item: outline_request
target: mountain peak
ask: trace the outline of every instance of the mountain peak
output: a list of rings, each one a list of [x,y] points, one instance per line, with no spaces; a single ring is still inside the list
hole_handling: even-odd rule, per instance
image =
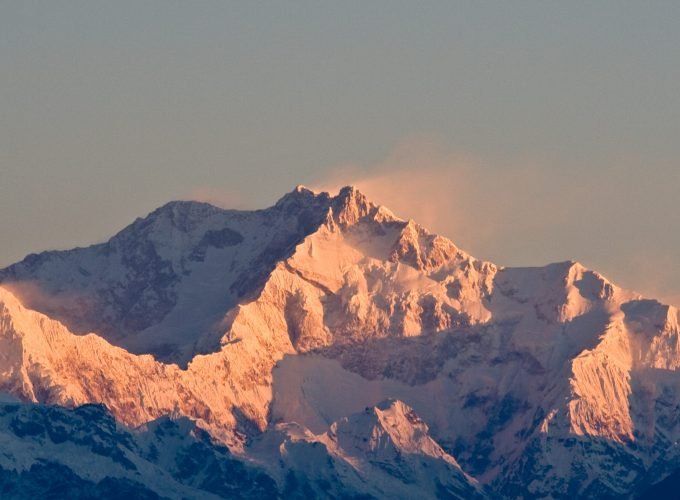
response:
[[[356,186],[352,185],[346,185],[340,189],[338,193],[335,198],[339,199],[346,200],[363,203],[370,203],[367,198]]]
[[[274,208],[289,212],[303,209],[320,203],[322,205],[327,205],[330,195],[324,192],[318,193],[302,185],[297,185],[293,190],[287,193],[275,203]]]
[[[479,477],[496,496],[563,497],[569,493],[584,497],[631,492],[659,477],[659,470],[643,468],[662,455],[671,468],[680,463],[677,447],[680,356],[680,317],[677,310],[619,288],[577,262],[567,261],[540,267],[503,268],[475,259],[411,220],[400,220],[350,185],[331,195],[299,185],[270,208],[248,211],[224,210],[202,202],[173,201],[138,220],[109,241],[85,248],[34,255],[0,272],[0,390],[30,401],[70,406],[93,402],[105,404],[123,425],[138,426],[164,416],[190,418],[213,438],[248,458],[259,435],[274,429],[272,424],[297,422],[310,430],[296,433],[283,450],[263,436],[262,456],[276,457],[271,468],[289,486],[277,459],[339,487],[397,484],[398,499],[418,496],[471,498],[478,487],[462,470]],[[20,433],[31,431],[24,423],[11,420]]]
[[[297,184],[299,185],[296,185],[293,191],[294,192],[302,193],[305,192],[310,192],[314,193],[315,192],[311,189],[307,187],[302,184]]]
[[[198,227],[207,219],[217,214],[226,212],[226,210],[205,202],[186,200],[176,200],[168,202],[154,210],[144,217],[137,218],[133,223],[121,230],[118,234],[114,236],[114,239],[134,236],[151,231],[153,227],[157,228],[164,227],[169,230],[176,230],[187,233],[192,231]]]
[[[317,192],[302,185],[298,185],[276,202],[274,208],[288,212],[302,211],[310,208],[328,213],[330,209],[336,223],[342,227],[352,226],[367,216],[374,216],[380,214],[382,218],[387,218],[391,213],[368,200],[368,198],[354,186],[348,185],[341,188],[337,194],[333,196],[329,192],[323,191]]]
[[[213,213],[222,211],[223,209],[206,202],[191,200],[174,200],[168,202],[151,212],[148,216],[178,216],[176,215],[184,216],[191,214],[198,216],[204,215],[207,213]]]
[[[355,224],[361,219],[376,212],[378,207],[367,199],[368,198],[354,186],[344,186],[333,200],[333,207],[337,222],[342,226],[347,226]]]

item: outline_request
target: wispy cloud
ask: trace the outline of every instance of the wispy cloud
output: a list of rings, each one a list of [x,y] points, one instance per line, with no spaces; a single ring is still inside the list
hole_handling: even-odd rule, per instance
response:
[[[507,236],[508,221],[512,220],[514,226],[523,226],[525,231],[542,228],[549,220],[545,212],[538,207],[550,197],[545,191],[546,177],[539,169],[526,166],[507,166],[503,169],[492,168],[480,159],[466,154],[448,151],[435,141],[423,139],[412,139],[401,142],[388,155],[385,160],[373,165],[341,165],[330,169],[329,173],[313,187],[317,189],[335,192],[343,185],[354,184],[373,201],[387,206],[400,217],[413,219],[432,230],[465,244],[471,250],[492,246],[498,243],[498,239]]]
[[[374,202],[387,206],[400,217],[413,219],[433,230],[454,235],[467,220],[460,211],[464,208],[458,193],[465,192],[467,188],[465,184],[470,180],[474,162],[471,158],[467,158],[443,151],[435,143],[422,140],[410,140],[399,144],[384,161],[374,165],[366,166],[348,164],[332,167],[326,177],[313,186],[315,189],[336,192],[342,186],[350,184],[355,186]]]

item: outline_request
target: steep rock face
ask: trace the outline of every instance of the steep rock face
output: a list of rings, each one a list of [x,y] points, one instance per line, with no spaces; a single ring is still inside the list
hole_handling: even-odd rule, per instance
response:
[[[139,220],[103,245],[30,257],[0,272],[0,387],[29,401],[70,406],[101,401],[125,425],[137,426],[167,415],[185,416],[239,453],[250,455],[249,443],[263,433],[287,436],[294,421],[308,428],[283,438],[294,463],[313,448],[333,464],[318,471],[320,482],[306,485],[318,494],[325,480],[337,492],[380,494],[359,485],[370,474],[409,478],[422,485],[439,475],[421,475],[424,455],[465,471],[496,492],[511,496],[613,495],[638,491],[677,468],[680,412],[678,310],[620,289],[600,275],[572,261],[533,268],[502,268],[467,255],[447,240],[370,202],[354,188],[344,188],[336,197],[298,187],[269,209],[251,212],[226,211],[200,203],[172,203]],[[399,439],[381,420],[387,414],[398,420],[409,412],[397,405],[383,408],[379,402],[392,396],[403,400],[429,425],[427,432],[412,422],[405,436],[422,448],[407,470],[378,471],[370,461],[384,453],[405,453]],[[356,430],[338,442],[338,436],[367,406],[374,431],[390,444],[384,448],[347,445],[354,438],[372,440]],[[290,490],[302,495],[304,481],[291,465]],[[415,439],[431,431],[434,441]]]
[[[370,282],[386,282],[399,274],[404,274],[403,280],[421,280],[418,271],[432,271],[467,258],[470,267],[483,265],[463,254],[448,240],[428,233],[412,221],[405,223],[386,210],[371,203],[354,188],[344,188],[335,198],[299,187],[268,209],[251,212],[225,211],[209,205],[191,202],[175,202],[164,206],[120,232],[107,243],[65,252],[48,252],[29,256],[21,262],[0,271],[0,283],[19,297],[23,304],[62,322],[75,334],[96,332],[114,344],[136,354],[150,353],[160,360],[186,364],[196,355],[217,351],[225,329],[223,318],[239,304],[256,298],[279,264],[296,254],[292,268],[306,277],[310,260],[321,266],[322,283],[328,279],[328,273],[340,273],[347,282],[343,296],[353,294],[353,287],[361,285],[360,275],[371,271]],[[426,329],[441,330],[467,318],[459,313],[459,302],[464,299],[473,307],[478,307],[479,293],[466,298],[456,277],[449,277],[446,292],[439,297],[420,297],[397,290],[376,306],[381,323],[387,322],[385,315],[398,317],[400,322],[385,328],[408,334],[419,333],[420,314],[428,314]],[[371,262],[372,269],[359,268],[352,274],[324,264],[329,244],[336,246],[335,255],[341,260],[347,258],[338,254],[344,251],[356,254],[352,265],[357,265],[365,253],[379,262]],[[341,304],[355,314],[366,315],[357,297],[352,304]],[[301,251],[309,251],[311,258],[300,267],[294,265],[301,257]],[[460,270],[461,278],[467,278],[469,271]],[[295,248],[304,241],[305,249]]]
[[[93,334],[77,336],[68,331],[62,324],[39,313],[24,308],[12,294],[0,288],[0,344],[3,350],[0,360],[3,376],[0,382],[0,389],[34,402],[72,406],[93,402],[103,402],[121,422],[133,427],[168,414],[189,416],[224,441],[238,447],[244,431],[266,428],[268,404],[271,398],[271,368],[284,352],[294,352],[286,333],[282,331],[278,339],[250,336],[227,343],[221,351],[208,356],[196,356],[185,370],[175,365],[158,362],[149,355],[133,355]]]
[[[324,329],[310,328],[306,336],[328,331],[325,337],[335,343],[362,341],[369,337],[410,336],[428,332],[444,331],[453,327],[487,321],[491,317],[485,302],[496,268],[491,264],[478,261],[458,250],[453,244],[442,238],[429,235],[422,227],[417,229],[423,240],[410,241],[409,251],[401,252],[402,244],[414,231],[414,223],[382,218],[380,211],[342,230],[335,224],[326,224],[302,241],[293,254],[275,271],[294,275],[305,281],[315,289],[319,299],[307,301],[324,317]],[[420,267],[413,267],[415,255]]]
[[[256,295],[278,261],[286,256],[306,235],[315,230],[322,221],[331,203],[329,195],[316,196],[301,186],[267,210],[247,211],[223,210],[204,203],[190,202],[172,202],[139,219],[105,243],[69,251],[34,254],[0,272],[0,283],[14,292],[25,305],[61,321],[74,333],[83,334],[94,331],[116,345],[138,354],[150,353],[159,359],[186,364],[196,353],[216,351],[221,333],[217,327],[224,314],[240,302]]]
[[[321,208],[327,211],[318,229],[290,251],[290,257],[276,263],[256,298],[236,306],[215,323],[216,332],[193,341],[199,353],[212,344],[213,353],[195,356],[185,369],[114,347],[93,334],[76,337],[58,323],[24,308],[9,292],[3,292],[7,323],[4,339],[22,354],[15,358],[14,374],[4,385],[28,400],[67,405],[81,404],[92,401],[104,402],[122,422],[134,426],[174,411],[193,418],[227,442],[234,444],[233,429],[240,435],[266,427],[268,408],[271,400],[272,366],[286,354],[323,347],[334,343],[357,342],[371,336],[410,335],[449,328],[458,321],[468,321],[459,301],[450,298],[446,288],[401,262],[387,259],[397,239],[412,226],[399,220],[380,207],[371,204],[354,189],[344,189],[335,199],[315,194],[299,188],[279,201],[273,209],[287,217]],[[174,220],[172,227],[190,231],[203,224],[187,214]],[[466,268],[477,263],[460,252],[452,252],[453,259],[463,259]],[[171,250],[183,243],[169,244],[159,237],[157,247]],[[137,221],[138,225],[158,231],[157,221]],[[175,229],[166,229],[165,238],[178,238]],[[13,283],[12,290],[22,290],[21,284]],[[141,231],[134,226],[122,233]],[[208,218],[219,212],[207,211]],[[417,284],[424,292],[411,288]]]

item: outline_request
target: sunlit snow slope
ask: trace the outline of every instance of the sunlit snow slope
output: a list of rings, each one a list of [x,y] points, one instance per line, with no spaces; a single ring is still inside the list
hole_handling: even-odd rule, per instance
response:
[[[637,494],[680,467],[679,310],[622,290],[597,273],[573,261],[532,268],[503,268],[471,257],[447,240],[370,202],[351,186],[334,196],[298,187],[269,209],[254,211],[230,211],[195,202],[173,202],[138,220],[105,243],[86,248],[32,255],[0,272],[0,389],[28,401],[72,407],[87,403],[103,403],[119,422],[133,428],[164,417],[187,417],[240,457],[267,471],[281,493],[309,480],[308,488],[320,496],[326,483],[336,494],[411,497],[418,489],[431,496],[497,495],[543,497]],[[311,472],[310,453],[327,465]]]

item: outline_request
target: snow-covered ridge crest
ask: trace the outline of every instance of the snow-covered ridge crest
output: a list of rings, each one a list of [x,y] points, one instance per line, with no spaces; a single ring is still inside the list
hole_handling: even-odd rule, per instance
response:
[[[350,267],[333,270],[322,255],[312,261],[323,265],[318,271],[322,282],[333,275],[345,285],[354,278],[362,280],[363,271],[356,264],[364,258],[359,248],[367,245],[388,261],[387,268],[411,279],[417,274],[391,257],[393,242],[408,225],[369,202],[354,188],[346,188],[335,197],[314,195],[300,188],[281,199],[268,216],[265,211],[255,214],[230,213],[230,222],[265,216],[263,225],[269,227],[271,216],[275,220],[295,218],[299,226],[309,216],[307,209],[325,209],[326,215],[318,229],[289,250],[291,257],[276,264],[255,300],[249,299],[230,310],[221,309],[215,320],[225,329],[210,332],[194,341],[193,347],[205,352],[209,348],[212,354],[193,355],[185,369],[117,348],[93,334],[77,337],[65,326],[25,308],[6,288],[3,295],[8,317],[15,321],[5,329],[14,346],[19,349],[11,387],[26,399],[39,402],[72,405],[93,401],[105,403],[120,420],[130,425],[136,425],[170,412],[190,415],[223,439],[232,442],[229,432],[239,427],[263,429],[266,425],[268,403],[271,398],[271,366],[286,353],[329,345],[336,341],[361,340],[342,324],[326,325],[321,299],[324,292],[304,274],[317,268],[302,269],[299,265],[312,246],[319,247],[328,238],[336,238],[341,251],[335,255]],[[111,248],[98,246],[90,253],[46,255],[44,261],[34,266],[31,259],[7,271],[8,277],[36,271],[37,279],[25,283],[36,283],[43,279],[60,289],[52,296],[49,290],[31,298],[49,309],[63,298],[70,306],[73,290],[66,291],[70,285],[87,290],[100,277],[94,272],[76,273],[77,278],[59,284],[50,280],[54,275],[65,276],[64,262],[72,258],[78,269],[86,267],[98,271],[86,258],[129,252],[134,260],[145,247],[153,245],[153,255],[165,257],[162,270],[194,260],[199,263],[210,260],[213,247],[230,249],[243,241],[211,221],[223,212],[208,204],[169,203],[115,236]],[[420,330],[417,318],[413,324],[398,319],[384,331],[391,334],[414,334]],[[404,285],[398,285],[389,295],[399,308],[410,307],[403,303]],[[217,401],[212,390],[228,377],[231,388]],[[98,372],[103,359],[108,359],[107,367],[99,377],[82,377],[83,373]],[[207,235],[218,240],[197,256],[196,245],[201,249]],[[343,311],[331,306],[326,312],[341,324]],[[8,285],[18,295],[31,289],[21,287],[22,282],[13,282]],[[203,286],[201,299],[211,302],[214,289]],[[174,334],[164,330],[161,325],[154,328],[161,340]],[[144,331],[129,338],[131,344],[149,334]],[[119,331],[108,336],[111,342],[120,343]],[[389,321],[389,309],[380,311],[381,317]],[[193,248],[188,257],[176,249]],[[231,411],[233,404],[240,408],[238,418]],[[307,309],[316,296],[318,307]],[[141,389],[128,393],[125,388],[137,386]],[[343,235],[347,236],[349,244],[342,243]],[[336,289],[343,285],[327,283]],[[163,294],[172,292],[161,287]],[[448,326],[448,320],[437,327]]]
[[[205,203],[183,201],[171,202],[125,228],[106,243],[68,251],[34,254],[0,272],[0,282],[14,291],[26,305],[60,320],[76,333],[95,331],[112,342],[132,352],[153,354],[160,359],[186,364],[195,354],[214,351],[223,332],[219,331],[221,318],[238,304],[256,297],[277,262],[285,259],[300,241],[323,226],[329,216],[343,227],[373,213],[385,221],[387,212],[367,201],[355,188],[345,188],[335,196],[298,187],[268,209],[251,211],[224,210]]]
[[[251,440],[274,433],[277,424],[296,422],[313,430],[300,433],[301,449],[321,440],[333,456],[333,433],[360,418],[367,406],[378,433],[385,432],[404,449],[418,442],[420,462],[423,449],[449,464],[449,456],[467,474],[498,493],[527,496],[573,491],[628,491],[650,481],[652,457],[664,455],[670,468],[680,458],[672,444],[680,438],[678,417],[680,350],[678,310],[619,288],[599,274],[571,261],[530,268],[503,268],[468,255],[447,239],[430,233],[414,221],[400,219],[350,186],[336,194],[318,193],[299,186],[268,209],[251,211],[223,210],[204,203],[171,202],[132,224],[106,243],[72,251],[41,253],[0,271],[0,389],[29,401],[68,406],[103,402],[120,422],[133,427],[168,415],[189,417],[234,451],[249,456]],[[615,484],[621,470],[607,469],[611,455],[627,464],[626,481]],[[338,467],[352,467],[375,451],[366,447],[359,456],[337,462]],[[383,418],[409,426],[393,436]],[[545,479],[531,486],[526,472]],[[411,407],[421,420],[408,421]],[[390,397],[404,402],[381,405]]]

